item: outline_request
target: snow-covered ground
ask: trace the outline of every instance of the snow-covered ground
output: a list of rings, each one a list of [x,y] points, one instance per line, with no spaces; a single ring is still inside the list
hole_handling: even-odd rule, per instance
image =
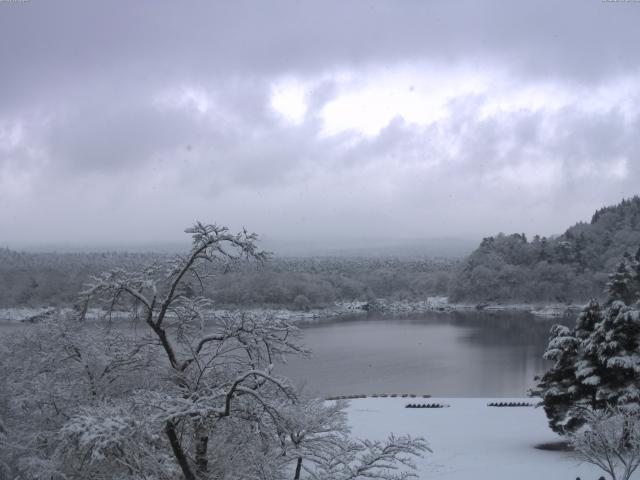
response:
[[[417,461],[420,479],[477,480],[573,480],[579,477],[583,480],[596,480],[603,474],[596,467],[579,463],[570,453],[537,449],[536,445],[561,440],[548,427],[544,412],[541,408],[525,407],[488,407],[487,403],[492,401],[505,402],[509,401],[532,402],[529,398],[506,399],[458,398],[409,399],[405,398],[367,398],[351,400],[348,412],[353,435],[359,438],[384,439],[390,432],[425,437],[433,451]],[[450,408],[416,409],[404,408],[407,403],[447,403]],[[640,478],[637,472],[633,479]]]

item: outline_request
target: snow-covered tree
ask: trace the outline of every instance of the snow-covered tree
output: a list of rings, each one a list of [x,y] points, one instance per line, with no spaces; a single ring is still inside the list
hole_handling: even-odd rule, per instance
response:
[[[536,394],[541,395],[546,415],[549,419],[551,428],[561,433],[566,427],[573,429],[574,417],[569,414],[575,399],[578,397],[576,390],[575,365],[577,354],[578,341],[572,331],[566,327],[556,324],[552,329],[548,347],[545,353],[545,359],[554,360],[556,364],[541,378],[538,386],[542,390]]]
[[[640,406],[640,391],[637,384],[640,379],[640,312],[637,305],[629,306],[620,301],[614,301],[603,313],[602,318],[595,324],[592,334],[582,342],[583,360],[578,366],[586,371],[582,376],[578,370],[578,377],[584,383],[591,383],[594,387],[594,397],[593,406],[603,408],[607,406],[620,404]]]
[[[397,436],[390,434],[385,441],[353,440],[339,444],[337,450],[331,453],[328,457],[316,460],[317,468],[309,473],[309,478],[313,480],[362,480],[366,479],[401,480],[418,477],[415,473],[415,465],[412,457],[421,456],[426,451],[430,451],[424,439],[416,439],[409,436]]]
[[[290,447],[287,451],[287,455],[293,458],[295,466],[294,480],[300,479],[303,471],[313,472],[323,458],[335,456],[336,449],[347,442],[349,430],[347,423],[345,409],[348,403],[343,400],[326,402],[321,399],[307,397],[300,393],[296,402],[286,407],[283,416],[285,420],[283,424],[283,432]]]
[[[640,299],[640,280],[639,276],[640,270],[640,263],[638,259],[640,255],[640,248],[634,258],[626,253],[622,261],[620,262],[615,272],[609,274],[609,280],[606,285],[606,290],[609,296],[610,302],[616,301],[620,301],[626,304],[630,304],[634,303]]]
[[[603,309],[597,301],[592,301],[579,316],[573,329],[560,326],[553,326],[545,358],[554,360],[555,364],[540,380],[537,388],[533,393],[540,396],[552,429],[562,434],[574,431],[585,422],[585,416],[591,411],[601,410],[618,405],[634,410],[640,410],[640,308],[636,300],[635,287],[638,281],[638,266],[627,257],[622,268],[618,268],[618,273],[613,275],[607,291],[610,295]]]
[[[198,223],[188,231],[194,243],[186,255],[133,269],[118,268],[95,277],[82,294],[84,306],[72,317],[54,316],[0,343],[0,477],[36,480],[116,480],[168,479],[203,480],[277,480],[289,478],[327,479],[406,478],[411,474],[411,457],[425,451],[424,439],[392,436],[380,443],[350,439],[343,402],[334,404],[300,395],[285,378],[276,374],[276,364],[290,354],[305,355],[295,324],[266,315],[237,312],[215,313],[210,302],[194,290],[214,268],[224,270],[240,259],[264,260],[267,256],[256,248],[254,234],[231,235],[226,228]],[[103,306],[106,320],[97,324],[85,319],[89,304]],[[113,321],[124,316],[131,322]]]
[[[640,417],[638,413],[618,408],[590,412],[586,415],[584,426],[569,436],[569,441],[579,459],[598,467],[610,476],[612,480],[629,480],[640,465]]]
[[[126,337],[115,331],[92,328],[76,319],[53,318],[3,339],[4,350],[0,364],[0,418],[4,417],[6,444],[0,451],[0,457],[12,468],[12,478],[54,478],[63,474],[59,464],[54,460],[59,430],[80,408],[88,408],[106,400],[127,396],[133,388],[146,388],[154,378],[139,374],[147,367],[151,351],[144,344],[137,347]]]
[[[110,401],[87,407],[80,408],[58,431],[56,437],[55,459],[60,461],[61,469],[67,476],[71,475],[94,479],[109,478],[137,479],[150,477],[162,480],[176,479],[180,472],[153,423],[136,406],[124,401]]]
[[[225,227],[197,223],[186,232],[192,234],[192,247],[188,254],[177,257],[169,263],[151,265],[136,271],[116,269],[95,278],[83,293],[87,300],[100,300],[110,314],[120,308],[130,308],[135,320],[142,322],[149,335],[142,338],[143,342],[155,341],[160,347],[162,358],[155,366],[159,375],[168,380],[160,391],[142,391],[136,393],[142,403],[155,409],[154,421],[160,423],[185,480],[207,478],[211,453],[208,447],[211,431],[224,417],[246,418],[255,430],[278,424],[280,404],[293,398],[294,394],[287,381],[272,374],[274,362],[288,354],[304,352],[296,341],[297,329],[289,323],[264,316],[259,317],[243,314],[211,317],[211,301],[203,297],[183,294],[187,279],[201,280],[209,264],[227,264],[244,258],[262,261],[267,255],[256,248],[256,235],[245,232],[231,235]]]
[[[104,479],[183,478],[187,480],[222,479],[283,479],[294,475],[300,457],[305,458],[307,478],[406,478],[411,456],[423,452],[424,440],[392,436],[385,442],[354,441],[348,437],[343,404],[333,407],[312,399],[301,400],[286,378],[276,375],[275,364],[291,354],[307,353],[299,343],[299,330],[289,322],[266,315],[237,312],[214,313],[211,301],[193,290],[214,268],[227,270],[232,263],[246,259],[262,261],[268,256],[257,249],[255,234],[231,234],[226,228],[198,223],[186,231],[192,235],[192,250],[168,262],[160,262],[133,269],[118,268],[93,278],[81,295],[85,303],[78,319],[57,319],[36,327],[32,334],[12,345],[11,350],[22,351],[25,357],[10,377],[13,411],[23,411],[33,419],[17,418],[29,425],[13,442],[19,446],[17,471],[27,478]],[[104,308],[106,321],[99,328],[83,320],[90,303]],[[114,320],[125,311],[132,319],[125,334]]]

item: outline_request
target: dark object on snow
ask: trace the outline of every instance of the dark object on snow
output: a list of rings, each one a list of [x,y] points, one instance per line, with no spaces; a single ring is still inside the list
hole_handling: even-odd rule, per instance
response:
[[[573,451],[570,445],[565,441],[557,441],[555,442],[549,442],[536,445],[535,446],[536,449],[547,451],[558,451],[569,452]]]
[[[529,407],[534,406],[530,403],[526,402],[492,402],[487,404],[487,406],[492,407]]]
[[[410,403],[412,404],[409,404],[405,405],[405,408],[445,408],[449,407],[449,405],[437,403],[419,404]]]

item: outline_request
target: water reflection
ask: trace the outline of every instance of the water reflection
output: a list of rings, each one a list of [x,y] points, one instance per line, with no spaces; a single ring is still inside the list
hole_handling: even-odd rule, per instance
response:
[[[376,314],[318,321],[304,326],[304,342],[314,351],[311,359],[294,359],[279,370],[316,393],[323,395],[338,395],[392,392],[460,396],[510,396],[523,395],[534,384],[533,377],[542,373],[549,365],[541,358],[547,343],[549,329],[555,323],[573,323],[572,319],[541,319],[526,313],[511,313],[455,312],[450,314],[434,313],[406,316]]]

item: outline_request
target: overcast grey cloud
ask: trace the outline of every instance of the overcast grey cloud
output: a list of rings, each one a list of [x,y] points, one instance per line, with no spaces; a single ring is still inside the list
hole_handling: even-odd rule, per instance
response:
[[[47,2],[0,2],[0,241],[15,246],[49,243],[124,244],[179,241],[182,229],[196,218],[237,226],[244,225],[276,240],[343,242],[349,239],[405,239],[450,236],[477,238],[501,231],[553,234],[579,220],[587,220],[595,209],[637,193],[640,176],[640,28],[640,3],[591,1],[557,2],[236,1],[232,2]]]

